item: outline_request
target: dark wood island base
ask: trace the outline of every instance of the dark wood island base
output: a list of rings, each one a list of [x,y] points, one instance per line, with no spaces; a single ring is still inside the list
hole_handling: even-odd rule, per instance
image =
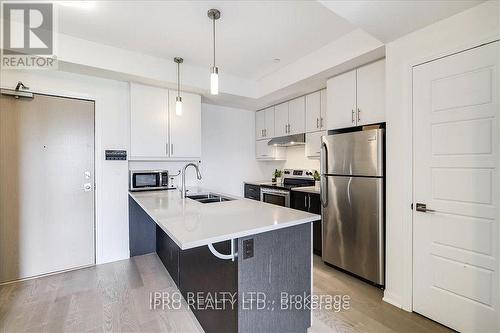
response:
[[[130,234],[131,256],[143,254],[154,249],[192,310],[205,332],[306,332],[311,325],[310,301],[312,282],[311,222],[236,239],[233,244],[237,253],[233,260],[221,259],[213,255],[208,246],[204,246],[183,250],[161,229],[138,204],[131,200],[129,207],[130,229],[137,232]],[[231,240],[213,244],[215,250],[223,254],[231,254]],[[141,250],[134,253],[134,249]]]

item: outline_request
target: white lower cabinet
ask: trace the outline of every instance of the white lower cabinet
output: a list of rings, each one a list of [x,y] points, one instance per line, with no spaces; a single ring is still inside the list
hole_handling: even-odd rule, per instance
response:
[[[286,160],[286,148],[282,147],[270,146],[268,144],[269,140],[257,140],[256,143],[256,159],[263,160]]]
[[[328,134],[327,133],[326,131],[318,131],[320,132],[316,132],[308,133],[306,134],[306,138],[305,153],[306,157],[311,157],[318,158],[320,157],[321,145],[321,137]]]

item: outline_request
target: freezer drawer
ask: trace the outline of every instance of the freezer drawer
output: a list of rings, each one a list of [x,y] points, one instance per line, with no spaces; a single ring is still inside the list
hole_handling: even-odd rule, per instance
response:
[[[321,156],[322,160],[321,167],[321,174],[382,177],[384,173],[384,169],[383,160],[384,160],[383,151],[384,129],[373,129],[370,130],[324,136],[322,138]]]
[[[325,191],[326,197],[323,201],[322,213],[323,217],[323,261],[339,267],[380,285],[384,285],[384,258],[383,179],[378,178],[340,176],[322,176],[322,191]]]

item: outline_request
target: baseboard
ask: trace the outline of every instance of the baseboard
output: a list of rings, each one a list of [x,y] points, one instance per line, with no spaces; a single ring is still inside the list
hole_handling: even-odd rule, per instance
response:
[[[394,306],[402,309],[403,308],[401,302],[399,301],[399,297],[395,296],[386,290],[384,291],[384,295],[382,299],[385,302],[390,304]]]

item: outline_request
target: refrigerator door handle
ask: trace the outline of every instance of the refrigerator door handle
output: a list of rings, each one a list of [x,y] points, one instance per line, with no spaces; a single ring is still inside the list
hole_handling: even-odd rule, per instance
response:
[[[321,175],[320,180],[321,178],[320,185],[320,199],[322,207],[326,208],[328,203],[328,181],[326,176],[324,175],[326,174],[328,165],[327,164],[327,149],[326,145],[323,141],[321,144],[320,165],[320,171]]]

